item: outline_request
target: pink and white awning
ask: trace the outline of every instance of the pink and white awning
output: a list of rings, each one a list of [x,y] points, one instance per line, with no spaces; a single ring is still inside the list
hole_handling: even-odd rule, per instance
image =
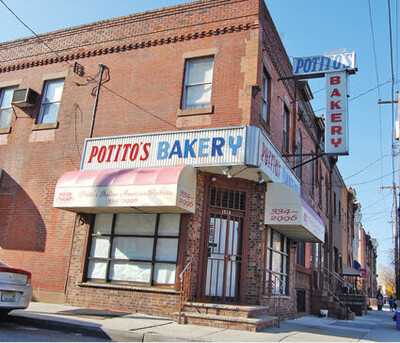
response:
[[[269,183],[266,194],[265,223],[290,238],[301,241],[323,243],[325,236],[325,227],[324,223],[320,217],[307,203],[299,194],[295,192],[285,185],[280,183]]]
[[[55,191],[53,207],[76,212],[86,213],[109,212],[137,212],[141,211],[163,213],[161,212],[195,213],[196,179],[196,170],[189,166],[177,166],[177,167],[124,169],[84,170],[66,172],[58,181]]]

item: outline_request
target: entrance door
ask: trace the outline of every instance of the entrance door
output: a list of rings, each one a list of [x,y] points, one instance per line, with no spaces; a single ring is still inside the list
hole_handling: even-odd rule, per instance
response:
[[[205,287],[204,295],[209,299],[214,301],[231,302],[237,301],[239,297],[239,286],[242,252],[242,237],[244,214],[240,210],[242,205],[244,210],[244,193],[233,191],[215,189],[210,194],[221,193],[218,197],[221,201],[219,204],[210,201],[210,208],[208,226],[207,253]],[[229,207],[236,207],[234,199],[230,202],[230,197],[235,198],[235,195],[238,199],[242,198],[242,203],[238,200],[237,204],[237,208],[230,209]],[[222,201],[225,197],[226,201]]]

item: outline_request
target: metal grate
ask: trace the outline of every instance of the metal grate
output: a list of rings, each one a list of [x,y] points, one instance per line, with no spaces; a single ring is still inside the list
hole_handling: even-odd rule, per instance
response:
[[[210,197],[209,202],[210,206],[219,208],[235,210],[245,211],[246,197],[246,193],[244,192],[224,189],[215,187],[211,187]]]

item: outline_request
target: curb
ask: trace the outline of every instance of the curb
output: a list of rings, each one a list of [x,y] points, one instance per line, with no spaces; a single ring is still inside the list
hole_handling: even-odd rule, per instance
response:
[[[179,342],[198,341],[185,338],[161,335],[153,332],[141,333],[137,333],[128,331],[108,329],[104,329],[94,324],[83,324],[73,323],[63,320],[52,318],[48,315],[45,317],[36,316],[36,317],[18,314],[11,314],[8,316],[14,322],[21,325],[31,326],[39,328],[57,331],[61,331],[69,333],[73,332],[93,337],[100,338],[111,341],[124,339],[134,342]]]
[[[52,330],[56,330],[66,332],[73,332],[83,334],[89,336],[107,339],[111,339],[108,334],[99,327],[88,325],[72,323],[55,319],[44,318],[25,316],[24,315],[10,314],[9,317],[12,321],[21,325],[25,325],[37,327],[44,329]]]

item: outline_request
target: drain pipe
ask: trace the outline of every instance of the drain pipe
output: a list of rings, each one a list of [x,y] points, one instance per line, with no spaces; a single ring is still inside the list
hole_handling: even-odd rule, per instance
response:
[[[104,72],[107,67],[103,64],[99,64],[99,77],[96,88],[95,97],[95,101],[93,105],[92,112],[91,126],[90,129],[89,138],[92,138],[93,136],[94,129],[96,116],[101,86],[102,84]]]

